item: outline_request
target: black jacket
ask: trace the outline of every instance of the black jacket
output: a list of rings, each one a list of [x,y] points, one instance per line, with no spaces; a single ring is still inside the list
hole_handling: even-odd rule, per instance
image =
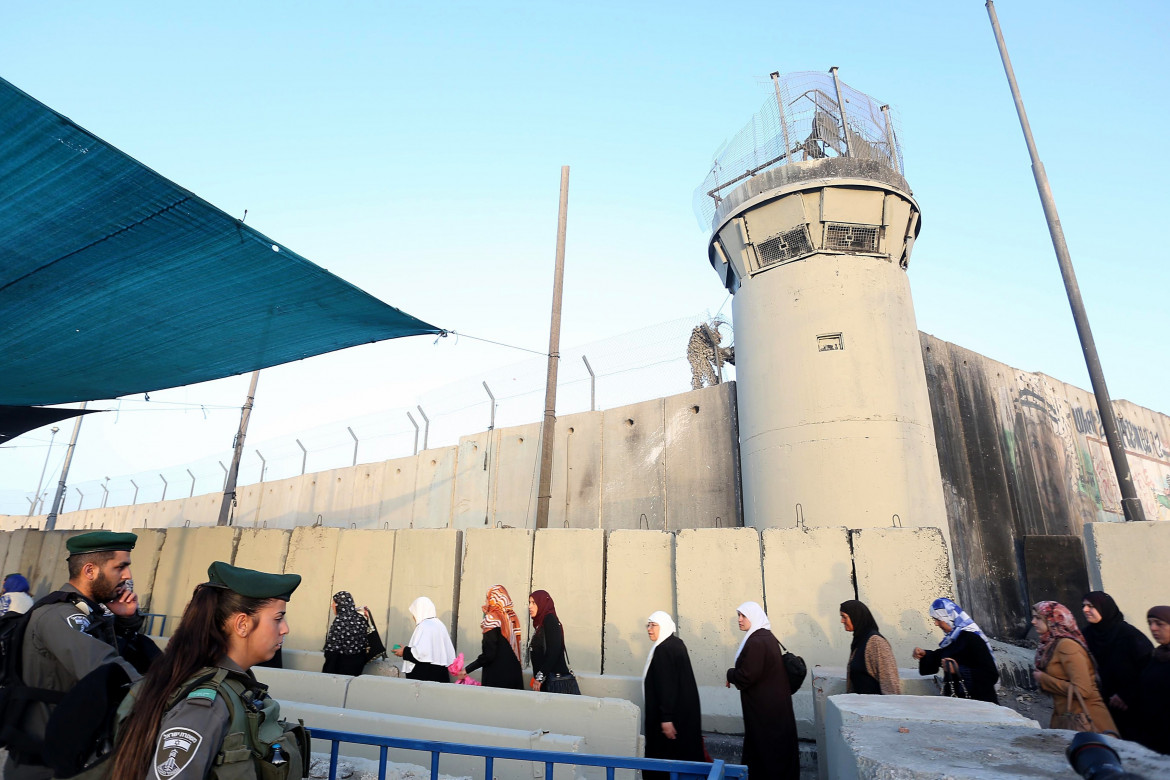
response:
[[[520,662],[507,639],[503,635],[498,626],[483,634],[481,654],[465,668],[468,674],[482,668],[482,685],[486,687],[523,689],[523,676]]]

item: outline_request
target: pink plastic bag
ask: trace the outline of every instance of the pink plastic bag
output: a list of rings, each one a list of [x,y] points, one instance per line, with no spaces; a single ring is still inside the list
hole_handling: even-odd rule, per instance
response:
[[[453,674],[458,675],[464,671],[464,655],[460,652],[453,663],[448,666],[448,670]],[[476,686],[480,686],[483,684],[469,676],[463,676],[455,682],[458,684]]]

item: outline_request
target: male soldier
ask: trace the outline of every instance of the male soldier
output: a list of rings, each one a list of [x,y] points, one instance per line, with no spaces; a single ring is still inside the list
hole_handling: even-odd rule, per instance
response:
[[[34,607],[21,645],[22,677],[26,686],[66,692],[88,674],[104,664],[117,663],[124,667],[131,680],[141,677],[130,664],[119,657],[117,638],[119,634],[136,632],[142,621],[137,611],[137,595],[125,586],[131,577],[131,552],[137,540],[136,534],[95,531],[70,538],[67,542],[69,582],[58,591],[65,600]],[[3,773],[4,780],[49,780],[53,772],[35,755],[12,755],[20,752],[11,748]],[[27,734],[35,740],[43,740],[51,711],[50,704],[34,701],[28,705],[23,717]]]

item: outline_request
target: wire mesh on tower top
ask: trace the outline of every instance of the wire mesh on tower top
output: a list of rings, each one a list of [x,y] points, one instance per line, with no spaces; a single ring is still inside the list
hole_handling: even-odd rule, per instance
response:
[[[779,76],[779,100],[773,87],[761,108],[739,132],[717,150],[708,174],[694,193],[693,206],[701,228],[711,230],[720,201],[737,186],[765,170],[789,163],[839,156],[882,161],[901,174],[903,169],[899,127],[888,106],[889,122],[880,102],[841,82],[840,87],[845,106],[843,124],[835,85],[831,73],[797,72]]]

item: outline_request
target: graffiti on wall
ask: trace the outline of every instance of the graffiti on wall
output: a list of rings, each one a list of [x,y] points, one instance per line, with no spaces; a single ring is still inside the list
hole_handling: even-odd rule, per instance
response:
[[[1064,463],[1069,489],[1090,501],[1101,512],[1122,516],[1121,495],[1098,411],[1091,395],[1080,389],[1056,382],[1042,375],[1017,370],[1017,389],[1012,406],[1028,420],[1049,426],[1053,435],[1052,446],[1060,452],[1050,453]],[[1148,520],[1170,520],[1170,450],[1159,431],[1133,421],[1118,413],[1117,423],[1135,486]]]

